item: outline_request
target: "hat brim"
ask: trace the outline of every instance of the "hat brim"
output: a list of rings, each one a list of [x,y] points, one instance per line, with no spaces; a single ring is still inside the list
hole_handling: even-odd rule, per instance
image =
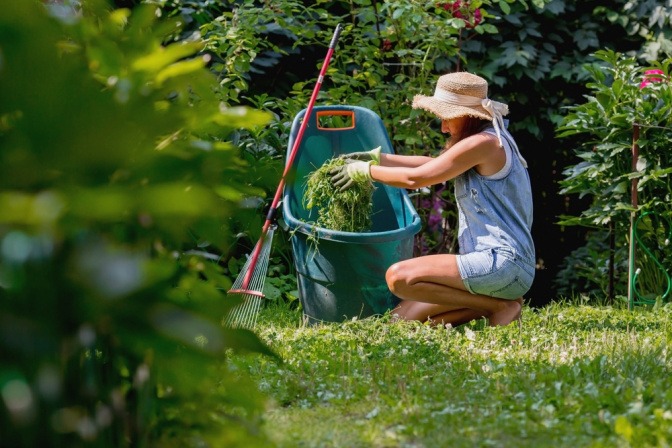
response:
[[[449,120],[455,118],[466,116],[470,116],[487,120],[492,122],[492,117],[489,112],[485,110],[482,106],[464,106],[452,104],[439,100],[432,96],[418,95],[413,97],[412,107],[415,109],[422,109],[431,113],[444,120]]]

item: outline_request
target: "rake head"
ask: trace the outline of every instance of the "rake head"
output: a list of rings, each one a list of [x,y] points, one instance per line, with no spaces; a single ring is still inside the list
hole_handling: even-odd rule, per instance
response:
[[[238,295],[242,296],[243,301],[230,310],[224,321],[224,326],[232,328],[251,328],[255,325],[260,308],[264,298],[263,289],[270,259],[270,252],[272,245],[273,236],[276,226],[271,226],[265,234],[260,239],[233,284],[227,295]]]

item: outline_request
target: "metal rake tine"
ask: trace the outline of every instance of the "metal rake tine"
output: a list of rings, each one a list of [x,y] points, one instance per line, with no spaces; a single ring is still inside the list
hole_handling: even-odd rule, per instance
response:
[[[252,328],[256,323],[256,319],[260,309],[263,297],[263,288],[270,259],[270,253],[276,225],[270,227],[257,244],[261,244],[259,256],[254,265],[250,267],[251,259],[248,259],[229,292],[243,295],[243,302],[239,304],[230,311],[224,324],[233,328]],[[243,284],[248,277],[250,280],[249,285]],[[248,272],[251,267],[253,272]]]

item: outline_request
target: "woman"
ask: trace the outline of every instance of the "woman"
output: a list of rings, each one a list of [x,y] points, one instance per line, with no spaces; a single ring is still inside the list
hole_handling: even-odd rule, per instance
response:
[[[386,271],[386,281],[391,291],[402,300],[395,311],[399,318],[457,325],[485,316],[491,326],[506,325],[520,318],[524,294],[530,289],[535,273],[535,252],[531,235],[532,215],[532,197],[527,165],[501,118],[508,113],[508,106],[487,98],[488,84],[483,78],[465,71],[440,76],[433,96],[416,95],[412,106],[431,112],[442,120],[441,131],[451,134],[445,148],[437,157],[380,154],[379,149],[347,155],[349,163],[332,171],[332,181],[344,190],[353,183],[375,181],[406,189],[416,189],[453,180],[459,215],[458,241],[460,254],[443,254],[422,256],[395,263]]]

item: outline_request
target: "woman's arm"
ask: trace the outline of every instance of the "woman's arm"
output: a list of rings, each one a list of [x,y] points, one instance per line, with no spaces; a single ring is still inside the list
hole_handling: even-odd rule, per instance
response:
[[[380,165],[384,166],[393,167],[417,167],[422,165],[434,159],[428,156],[404,155],[381,153],[380,158]]]
[[[419,156],[402,156],[388,155],[384,163],[381,157],[381,165],[370,165],[370,172],[372,179],[392,186],[409,189],[416,189],[440,183],[454,178],[466,171],[475,167],[483,174],[493,174],[503,167],[505,162],[505,153],[499,146],[496,137],[486,134],[477,134],[458,142],[448,150],[435,158]],[[399,158],[409,158],[404,162]],[[483,172],[484,168],[488,172]]]

